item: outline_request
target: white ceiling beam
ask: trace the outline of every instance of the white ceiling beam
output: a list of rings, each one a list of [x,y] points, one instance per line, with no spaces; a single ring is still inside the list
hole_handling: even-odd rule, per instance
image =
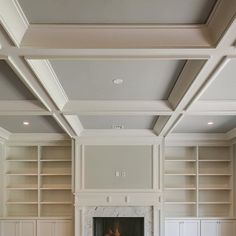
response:
[[[1,100],[0,103],[0,115],[49,115],[51,114],[39,101],[35,100],[6,100]]]
[[[164,100],[154,101],[119,101],[115,100],[111,101],[101,100],[100,101],[94,100],[81,101],[77,100],[71,100],[63,107],[62,113],[68,115],[72,114],[87,115],[170,115],[173,111],[168,101]]]
[[[32,60],[28,59],[27,61],[33,70],[41,84],[42,84],[44,88],[48,93],[58,108],[61,110],[69,100],[56,75],[49,61],[47,60]]]
[[[5,129],[1,127],[0,128],[0,141],[4,141],[8,140],[11,134],[10,132]]]
[[[212,46],[212,40],[205,25],[172,25],[168,26],[150,25],[73,25],[36,25],[32,24],[28,28],[21,43],[21,47],[42,48],[75,49],[74,48],[119,48],[163,48],[204,48]]]
[[[1,0],[0,15],[0,22],[16,46],[19,46],[23,37],[25,34],[29,26],[29,24],[17,0]]]

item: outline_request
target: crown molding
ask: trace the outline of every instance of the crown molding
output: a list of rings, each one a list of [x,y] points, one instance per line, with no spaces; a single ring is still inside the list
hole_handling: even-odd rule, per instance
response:
[[[71,127],[74,131],[77,136],[80,136],[84,129],[78,117],[79,116],[73,115],[66,115],[64,116],[67,121],[70,125]]]
[[[15,45],[19,47],[22,40],[29,26],[29,23],[24,13],[17,0],[1,0],[0,15],[0,22],[14,43]]]
[[[0,103],[0,115],[51,115],[51,113],[43,107],[43,106],[39,101],[35,100],[1,100]]]
[[[48,60],[26,59],[28,63],[31,67],[35,73],[37,77],[43,86],[55,103],[57,107],[61,110],[69,100],[57,77],[57,76]]]
[[[0,140],[4,141],[8,140],[11,135],[11,133],[5,129],[1,127],[0,128]]]
[[[26,142],[32,143],[33,142],[48,142],[65,141],[69,141],[71,140],[69,136],[65,134],[53,133],[13,133],[9,136],[8,141],[9,142],[17,142],[21,143]]]

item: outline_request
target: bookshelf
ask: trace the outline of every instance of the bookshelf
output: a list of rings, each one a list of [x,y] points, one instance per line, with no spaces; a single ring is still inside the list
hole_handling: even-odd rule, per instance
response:
[[[5,209],[4,210],[4,217],[72,217],[73,211],[73,196],[71,190],[71,146],[45,146],[37,145],[35,146],[8,146],[6,149],[4,169],[5,174],[4,185],[5,189],[4,194]]]
[[[193,147],[167,147],[165,157],[165,213],[166,217],[232,217],[233,211],[232,168],[231,148],[227,146],[220,147],[216,146],[197,146]]]

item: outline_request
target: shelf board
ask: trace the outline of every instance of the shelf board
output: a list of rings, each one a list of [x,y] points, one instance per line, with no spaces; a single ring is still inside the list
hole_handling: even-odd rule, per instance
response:
[[[40,162],[73,162],[69,159],[48,159],[46,160],[45,158],[44,160],[40,160]]]
[[[41,173],[40,176],[71,176],[71,173]]]
[[[183,160],[179,159],[180,160],[176,159],[171,160],[169,159],[164,160],[167,162],[196,162],[196,160],[195,160],[181,159]]]
[[[186,173],[165,173],[166,176],[196,176],[196,174]]]
[[[176,187],[178,188],[172,187],[174,188],[165,188],[165,190],[196,190],[196,188],[192,187],[188,188],[180,187]]]
[[[231,160],[221,160],[223,159],[219,160],[215,159],[210,160],[212,159],[208,159],[206,160],[199,160],[199,162],[231,162]]]
[[[39,203],[37,202],[6,202],[7,205],[36,205]]]
[[[71,187],[41,187],[40,190],[71,190]]]
[[[199,202],[200,205],[230,205],[233,203],[231,202]]]
[[[8,187],[5,189],[10,191],[11,190],[38,190],[38,188],[36,187],[24,187],[26,188],[20,187]]]
[[[9,159],[5,161],[10,162],[38,162],[38,160],[34,160],[22,159],[14,159],[16,160],[12,159],[12,160]]]
[[[228,190],[229,191],[233,189],[231,188],[222,188],[218,187],[220,188],[214,187],[208,187],[204,188],[199,188],[199,190],[209,191],[208,190],[210,191],[213,190]]]
[[[66,202],[62,201],[58,202],[60,201],[56,202],[55,201],[53,202],[40,202],[40,204],[45,205],[70,205],[73,203],[71,202]]]
[[[232,174],[226,174],[228,173],[223,174],[222,172],[222,174],[218,173],[208,173],[210,174],[204,173],[205,174],[202,173],[197,175],[202,176],[232,176]]]
[[[165,202],[165,204],[170,205],[196,205],[196,202]]]
[[[38,176],[38,174],[36,173],[8,173],[5,175],[14,176]]]

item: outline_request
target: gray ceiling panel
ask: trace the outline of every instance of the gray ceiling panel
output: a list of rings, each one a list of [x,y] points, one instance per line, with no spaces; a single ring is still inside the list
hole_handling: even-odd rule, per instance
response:
[[[185,116],[176,127],[173,131],[173,133],[224,133],[229,131],[234,128],[236,128],[236,116]],[[211,125],[208,125],[208,122],[212,122],[215,124]]]
[[[154,126],[157,119],[157,117],[155,116],[79,116],[80,120],[82,124],[85,129],[112,129],[114,125],[115,126],[123,126],[124,129],[153,129]]]
[[[0,127],[1,127],[13,133],[64,133],[64,132],[54,119],[50,116],[0,116]],[[31,124],[27,126],[23,125],[23,121],[27,121]]]
[[[35,98],[33,95],[20,80],[18,77],[6,62],[2,60],[0,60],[0,100],[35,100]]]
[[[86,61],[74,60],[51,60],[51,63],[58,77],[61,84],[69,98],[73,100],[148,100],[167,99],[186,61],[180,61],[156,60],[90,60]],[[122,79],[124,82],[120,85],[115,85],[113,82],[114,79]]]
[[[217,0],[147,0],[98,0],[18,0],[30,23],[53,23],[60,24],[73,23],[71,24],[80,23],[102,23],[107,24],[118,23],[138,23],[177,24],[200,24],[205,23]]]

